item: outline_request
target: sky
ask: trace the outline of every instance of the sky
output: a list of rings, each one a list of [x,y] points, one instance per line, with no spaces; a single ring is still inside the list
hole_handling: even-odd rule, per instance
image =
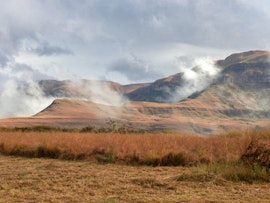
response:
[[[21,79],[30,78],[34,80],[49,79],[56,79],[60,80],[82,78],[87,79],[110,80],[123,84],[149,82],[184,70],[193,66],[195,61],[201,58],[222,59],[233,53],[251,50],[270,50],[270,0],[149,0],[22,0],[0,0],[0,84],[9,77]]]

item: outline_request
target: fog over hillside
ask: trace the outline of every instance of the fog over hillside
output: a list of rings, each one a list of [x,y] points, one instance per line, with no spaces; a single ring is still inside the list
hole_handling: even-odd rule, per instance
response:
[[[1,111],[0,117],[27,116],[35,114],[46,107],[56,98],[61,97],[61,92],[57,95],[48,95],[40,86],[39,81],[50,80],[64,81],[69,80],[76,81],[73,86],[78,86],[82,93],[76,97],[104,104],[116,105],[124,104],[129,100],[142,100],[174,103],[184,99],[196,92],[200,92],[209,86],[220,74],[220,70],[213,62],[234,53],[238,53],[249,50],[269,50],[270,44],[269,12],[270,4],[267,0],[250,1],[244,0],[223,0],[215,2],[211,0],[196,0],[148,1],[116,0],[112,2],[106,1],[94,1],[86,0],[80,3],[69,0],[65,1],[57,0],[28,0],[22,1],[11,0],[1,2],[0,15],[0,96]],[[92,81],[113,81],[122,85],[143,83],[140,87],[140,91],[127,92],[125,88],[121,86],[117,89],[106,84],[94,83],[86,87],[79,84],[81,79]],[[171,84],[169,76],[179,74],[178,78],[174,77]],[[142,92],[148,94],[148,99],[144,99]],[[162,80],[167,77],[167,81]]]
[[[224,60],[214,61],[208,58],[198,58],[192,63],[193,67],[187,68],[182,72],[152,82],[147,84],[132,84],[127,86],[129,88],[133,86],[132,91],[127,91],[125,86],[115,82],[92,80],[85,80],[77,79],[61,81],[53,80],[49,77],[33,70],[29,66],[18,65],[6,68],[1,70],[1,88],[0,101],[3,108],[0,114],[2,118],[22,116],[30,116],[35,114],[42,110],[52,103],[53,99],[62,98],[80,99],[100,104],[111,106],[122,106],[131,100],[138,101],[147,101],[167,103],[176,103],[207,89],[210,85],[227,81],[232,82],[245,89],[251,89],[261,93],[260,100],[256,100],[264,110],[269,109],[268,102],[270,101],[268,92],[261,88],[268,87],[269,83],[270,68],[267,64],[269,61],[269,53],[257,51],[255,52],[246,52],[235,56],[234,54]],[[231,106],[235,102],[232,97]],[[256,110],[255,106],[249,108]],[[236,94],[242,94],[239,90]],[[41,78],[49,78],[46,80]],[[246,96],[243,96],[244,101]],[[249,53],[250,55],[244,56]]]

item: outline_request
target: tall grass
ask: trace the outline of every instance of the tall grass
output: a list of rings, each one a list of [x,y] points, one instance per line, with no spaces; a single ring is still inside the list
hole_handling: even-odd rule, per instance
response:
[[[208,138],[184,135],[159,133],[153,134],[127,134],[107,133],[103,134],[87,133],[76,133],[54,132],[50,133],[30,132],[0,132],[0,153],[8,155],[17,155],[31,157],[47,157],[65,159],[83,159],[113,162],[118,162],[153,165],[197,165],[201,163],[222,162],[234,162],[240,159],[249,142],[246,137],[229,137],[221,136]]]
[[[204,176],[199,174],[198,178],[206,179],[220,173],[226,180],[251,182],[255,180],[261,180],[270,182],[270,131],[266,131],[243,133],[230,132],[212,137],[204,137],[167,133],[145,133],[141,134],[137,133],[126,134],[116,133],[81,133],[78,131],[66,132],[55,130],[41,129],[42,131],[33,132],[32,130],[28,131],[0,131],[0,154],[5,155],[11,155],[29,157],[33,158],[42,157],[70,160],[84,160],[102,163],[114,163],[138,165],[163,166],[196,166],[200,168],[206,167],[204,171]],[[193,175],[191,179],[197,178]]]

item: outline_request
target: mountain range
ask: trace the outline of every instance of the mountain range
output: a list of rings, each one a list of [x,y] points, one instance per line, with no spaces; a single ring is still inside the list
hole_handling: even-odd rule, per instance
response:
[[[39,81],[39,85],[45,96],[55,98],[52,104],[32,117],[2,119],[0,123],[1,127],[16,127],[42,125],[76,128],[82,128],[86,126],[104,126],[107,122],[112,120],[124,125],[131,125],[135,128],[154,130],[165,130],[204,135],[210,135],[229,130],[245,130],[253,128],[270,128],[270,51],[249,51],[247,52],[233,54],[222,60],[215,61],[205,68],[197,66],[189,70],[189,74],[182,72],[155,81],[150,83],[123,85],[114,82],[81,80],[75,81],[65,80],[67,81],[47,80]]]

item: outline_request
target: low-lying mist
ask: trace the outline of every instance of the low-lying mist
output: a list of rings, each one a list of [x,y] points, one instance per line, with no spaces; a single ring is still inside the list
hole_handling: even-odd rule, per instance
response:
[[[206,88],[218,77],[220,72],[220,68],[216,66],[214,61],[209,58],[199,58],[194,60],[192,68],[186,68],[183,75],[184,85],[177,87],[175,91],[171,91],[169,95],[173,95],[166,101],[172,103],[178,102],[186,98],[194,93],[199,92]]]
[[[87,83],[82,80],[73,80],[69,82],[68,88],[72,88],[72,91],[76,91],[76,95],[70,96],[61,96],[55,97],[48,95],[45,96],[44,92],[40,86],[38,81],[33,80],[35,79],[29,78],[24,81],[20,79],[1,74],[2,79],[0,85],[0,103],[1,107],[0,118],[18,117],[27,116],[31,116],[39,112],[51,104],[54,99],[61,98],[69,98],[80,99],[90,101],[94,103],[111,106],[121,106],[129,101],[123,95],[116,90],[114,90],[110,87],[109,83],[96,81],[87,81]]]
[[[74,80],[69,83],[70,88],[74,89],[79,92],[78,93],[78,98],[90,101],[94,103],[111,106],[121,106],[127,102],[129,100],[125,97],[118,91],[112,87],[112,83],[108,82],[100,81],[94,80],[96,81],[75,80]]]
[[[53,101],[53,97],[45,97],[37,82],[32,79],[28,79],[23,81],[19,79],[10,77],[6,75],[1,75],[2,79],[0,85],[0,103],[1,109],[0,114],[0,118],[17,117],[26,116],[30,116],[35,114],[43,109],[49,105]]]
[[[43,89],[39,86],[39,77],[37,77],[24,68],[16,68],[12,71],[6,71],[12,67],[1,69],[0,76],[1,80],[0,85],[0,104],[2,108],[0,114],[0,118],[16,117],[25,116],[30,116],[35,114],[42,110],[51,104],[54,99],[59,98],[70,98],[81,99],[93,102],[94,103],[111,106],[121,106],[129,101],[119,90],[116,84],[108,82],[95,80],[94,81],[82,80],[75,78],[69,81],[66,91],[70,91],[73,93],[69,95],[58,96],[62,94],[56,96],[45,94]],[[211,83],[218,74],[219,70],[209,58],[201,58],[194,60],[194,64],[195,68],[186,69],[183,76],[184,82],[184,86],[178,87],[175,92],[171,92],[172,97],[167,99],[171,103],[177,102],[191,95],[192,93],[200,91],[207,87]]]

